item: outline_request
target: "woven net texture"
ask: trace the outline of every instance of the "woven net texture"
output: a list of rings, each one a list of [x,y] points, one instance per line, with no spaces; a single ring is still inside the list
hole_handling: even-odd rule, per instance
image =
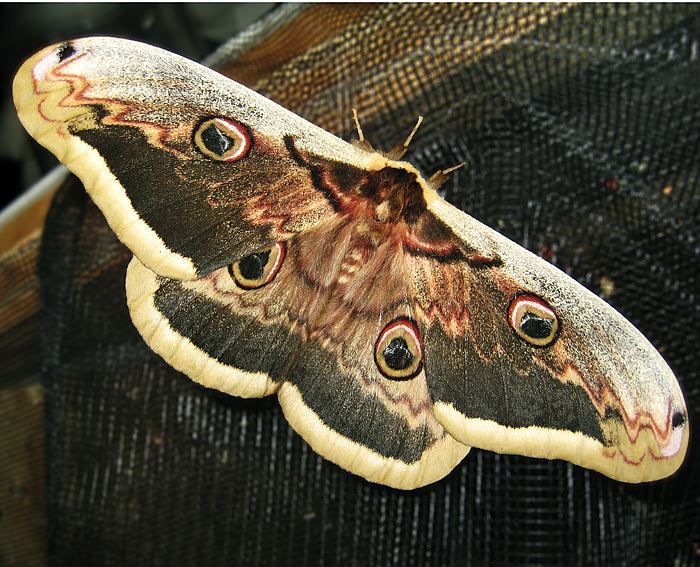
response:
[[[473,450],[448,478],[420,490],[404,492],[368,483],[321,458],[287,425],[275,397],[247,401],[204,389],[169,367],[148,349],[130,322],[124,295],[124,275],[130,256],[75,180],[59,192],[46,222],[40,262],[43,306],[44,383],[47,393],[49,559],[51,565],[343,565],[700,565],[700,452],[692,439],[685,467],[671,479],[638,486],[624,485],[570,464]],[[689,407],[691,428],[700,423],[698,263],[700,235],[700,80],[700,9],[693,5],[422,5],[282,6],[215,54],[209,61],[228,74],[346,140],[354,135],[351,108],[358,108],[366,137],[377,147],[389,148],[405,138],[419,114],[426,118],[406,157],[426,174],[465,161],[465,167],[451,175],[441,194],[450,202],[548,260],[603,297],[641,329],[676,371]]]

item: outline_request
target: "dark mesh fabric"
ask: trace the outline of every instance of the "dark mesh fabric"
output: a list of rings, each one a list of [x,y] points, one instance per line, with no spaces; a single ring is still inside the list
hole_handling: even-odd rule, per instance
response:
[[[693,436],[686,464],[674,478],[641,486],[624,485],[570,464],[474,451],[444,481],[409,493],[367,483],[317,456],[289,427],[275,399],[243,400],[205,390],[170,368],[147,348],[130,322],[124,296],[124,275],[129,256],[76,182],[59,193],[46,224],[41,261],[48,423],[49,556],[52,565],[340,565],[700,565],[700,454]],[[422,5],[395,5],[283,7],[226,51],[220,64],[233,77],[240,58],[240,79],[302,115],[347,139],[352,133],[351,107],[358,107],[367,139],[387,148],[403,140],[420,112],[426,120],[406,157],[425,173],[466,161],[443,188],[446,199],[559,266],[616,307],[650,338],[676,372],[686,396],[693,429],[700,421],[698,265],[700,233],[700,173],[698,169],[700,109],[700,7],[693,5]]]

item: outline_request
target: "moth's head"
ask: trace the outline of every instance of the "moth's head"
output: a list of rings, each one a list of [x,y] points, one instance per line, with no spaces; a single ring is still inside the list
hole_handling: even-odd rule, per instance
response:
[[[352,145],[364,151],[381,156],[385,162],[384,169],[391,169],[400,170],[413,175],[415,183],[419,185],[425,198],[429,201],[437,196],[436,192],[447,180],[450,173],[462,167],[464,163],[436,171],[426,180],[411,163],[402,160],[406,153],[423,120],[423,116],[418,116],[417,121],[413,129],[405,140],[388,151],[376,150],[365,137],[358,118],[357,110],[352,108],[353,116],[359,138],[352,140]]]
[[[423,194],[423,189],[416,172],[396,167],[386,167],[378,171],[367,174],[366,183],[360,187],[360,192],[371,204],[376,220],[381,224],[396,224],[402,221],[410,225],[414,224],[426,209],[426,204]]]

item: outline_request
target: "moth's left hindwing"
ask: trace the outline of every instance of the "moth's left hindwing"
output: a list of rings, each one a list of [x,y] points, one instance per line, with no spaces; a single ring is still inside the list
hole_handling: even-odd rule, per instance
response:
[[[329,292],[343,267],[352,228],[338,219],[330,219],[312,230],[299,234],[263,259],[273,265],[278,254],[285,254],[276,273],[259,269],[260,278],[253,279],[255,266],[235,264],[193,281],[178,281],[157,275],[133,258],[127,274],[127,298],[134,323],[150,346],[173,366],[204,385],[238,396],[261,396],[277,392],[286,417],[292,425],[320,455],[372,481],[400,488],[411,488],[434,482],[452,470],[470,450],[445,432],[434,416],[425,373],[419,365],[411,380],[386,380],[370,355],[384,323],[404,314],[410,305],[408,279],[394,289],[391,307],[381,302],[377,311],[369,300],[364,310],[351,310],[347,302],[334,299]],[[248,289],[257,282],[260,288]]]
[[[598,298],[559,271],[443,201],[412,166],[344,142],[246,88],[188,60],[146,45],[108,37],[68,42],[45,49],[24,64],[15,78],[14,95],[19,115],[27,130],[80,178],[120,239],[135,253],[127,274],[127,296],[132,319],[148,344],[170,364],[206,386],[248,398],[276,393],[289,422],[321,455],[370,480],[401,488],[421,487],[446,475],[475,446],[502,452],[566,459],[624,481],[638,482],[670,475],[682,462],[688,442],[687,412],[677,381],[661,357],[633,326]]]

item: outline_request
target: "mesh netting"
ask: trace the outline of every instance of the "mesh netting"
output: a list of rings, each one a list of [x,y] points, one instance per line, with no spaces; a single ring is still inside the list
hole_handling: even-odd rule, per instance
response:
[[[147,348],[130,322],[124,295],[124,275],[129,255],[75,181],[60,192],[46,224],[40,269],[43,290],[48,424],[49,554],[53,565],[641,565],[700,564],[700,454],[692,440],[686,464],[674,478],[641,486],[625,485],[569,464],[473,450],[444,481],[409,493],[367,483],[317,456],[288,426],[275,399],[241,400],[201,388],[166,365]],[[692,5],[428,5],[286,6],[218,54],[218,64],[230,74],[323,127],[348,139],[354,133],[350,109],[358,108],[366,136],[376,146],[389,148],[403,139],[420,113],[426,120],[406,157],[426,174],[465,161],[466,167],[452,175],[442,192],[449,201],[559,266],[621,311],[658,347],[678,376],[688,404],[691,427],[700,422],[700,382],[695,358],[700,350],[698,289],[700,89],[700,8]]]

